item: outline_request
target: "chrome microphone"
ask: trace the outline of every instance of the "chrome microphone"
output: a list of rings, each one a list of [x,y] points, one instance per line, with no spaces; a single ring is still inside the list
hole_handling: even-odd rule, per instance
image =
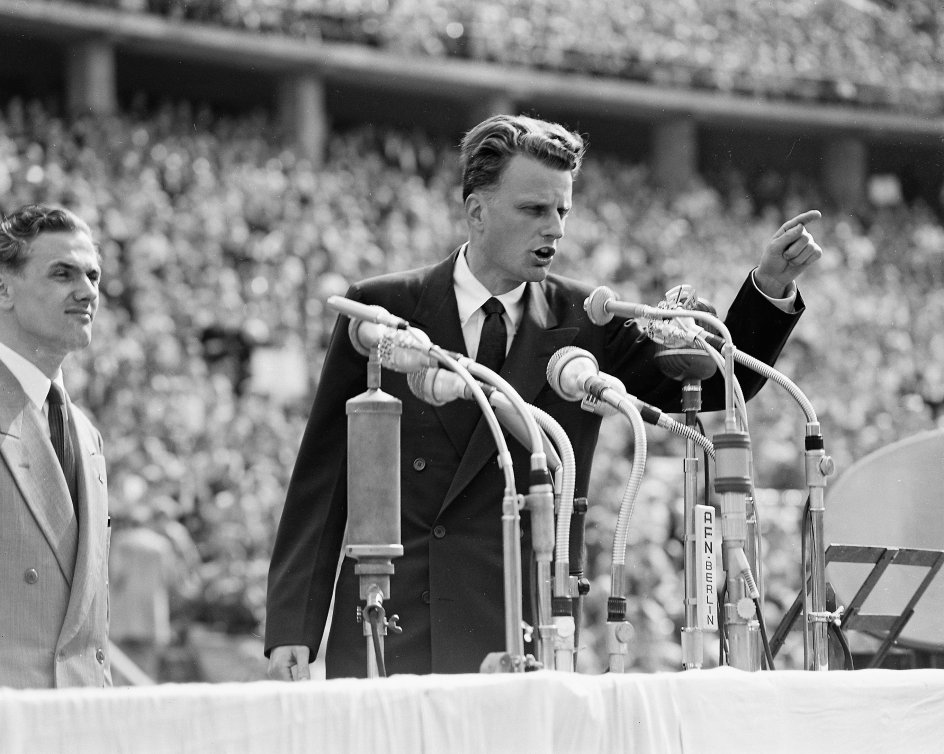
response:
[[[349,338],[354,349],[363,356],[369,356],[371,349],[376,348],[381,366],[391,370],[403,373],[410,373],[437,363],[427,354],[433,343],[424,332],[415,328],[401,329],[362,320],[351,319],[348,328]]]
[[[414,396],[431,405],[440,406],[458,399],[474,400],[473,389],[457,374],[449,370],[435,367],[424,367],[409,374],[407,378],[408,385]],[[479,383],[486,395],[495,388]]]
[[[611,416],[618,412],[620,403],[627,402],[636,408],[645,422],[683,436],[693,435],[685,427],[655,407],[628,393],[622,383],[614,377],[598,370],[596,359],[589,351],[573,346],[566,346],[554,353],[549,361],[547,371],[549,384],[558,395],[566,400],[581,401],[581,408],[602,416]],[[696,441],[703,444],[704,439],[700,434]]]
[[[609,323],[617,313],[631,318],[645,315],[646,311],[652,308],[644,305],[619,301],[618,295],[607,286],[600,286],[593,290],[584,302],[584,309],[592,323],[599,326]]]
[[[567,401],[583,401],[582,408],[604,416],[611,415],[617,411],[602,400],[603,390],[610,389],[621,395],[626,393],[622,383],[609,375],[600,372],[596,358],[589,352],[574,346],[566,346],[555,352],[549,360],[546,371],[547,380],[553,390]]]

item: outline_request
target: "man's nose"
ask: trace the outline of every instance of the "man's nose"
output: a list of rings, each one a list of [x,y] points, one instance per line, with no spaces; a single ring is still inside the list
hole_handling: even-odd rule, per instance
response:
[[[564,235],[564,218],[555,212],[548,220],[544,230],[543,236],[560,240]]]
[[[97,284],[87,277],[82,276],[79,283],[73,292],[73,296],[80,301],[87,301],[97,299],[99,295],[99,289]]]

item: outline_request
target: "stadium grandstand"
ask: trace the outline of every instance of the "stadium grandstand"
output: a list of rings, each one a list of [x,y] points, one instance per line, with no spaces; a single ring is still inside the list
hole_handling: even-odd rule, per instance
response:
[[[438,260],[462,239],[455,149],[462,131],[488,113],[513,110],[559,120],[589,136],[589,158],[575,188],[577,206],[554,270],[610,286],[628,300],[656,303],[667,288],[685,281],[723,309],[769,236],[786,218],[811,207],[823,211],[814,231],[826,254],[801,287],[809,308],[778,364],[813,401],[839,473],[874,450],[944,423],[944,8],[937,0],[627,1],[285,0],[0,0],[0,210],[34,201],[62,203],[89,221],[102,246],[104,299],[92,345],[67,370],[68,387],[105,435],[114,532],[143,526],[167,538],[171,631],[154,672],[158,680],[241,680],[264,677],[261,645],[268,560],[288,481],[334,318],[323,302],[358,278]],[[654,432],[650,436],[651,467],[637,503],[628,556],[633,670],[654,671],[679,668],[682,606],[680,445]],[[776,625],[798,591],[804,417],[788,397],[769,384],[750,405],[769,622]],[[609,419],[599,440],[587,541],[592,585],[586,613],[584,670],[602,672],[609,547],[631,460],[629,429]],[[214,664],[214,647],[228,659]]]

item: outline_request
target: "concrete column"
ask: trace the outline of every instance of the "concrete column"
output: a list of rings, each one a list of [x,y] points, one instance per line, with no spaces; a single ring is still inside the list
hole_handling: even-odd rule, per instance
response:
[[[841,209],[852,209],[860,205],[865,199],[868,174],[868,152],[863,140],[853,137],[842,137],[834,140],[826,145],[823,156],[823,173],[822,177],[828,196]]]
[[[655,123],[652,130],[650,167],[653,181],[655,185],[671,193],[676,193],[688,187],[697,172],[697,135],[695,121],[689,118],[680,119]]]
[[[281,122],[293,141],[297,149],[317,166],[323,163],[329,127],[325,98],[325,88],[323,79],[313,74],[302,73],[288,75],[279,82],[279,105]]]
[[[117,108],[115,57],[113,45],[102,39],[88,39],[69,46],[66,56],[67,108],[71,115],[106,115],[113,114]]]

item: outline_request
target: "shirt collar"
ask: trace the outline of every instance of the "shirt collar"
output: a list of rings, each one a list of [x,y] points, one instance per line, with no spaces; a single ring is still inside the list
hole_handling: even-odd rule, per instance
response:
[[[453,274],[453,279],[457,302],[460,323],[463,327],[469,320],[493,294],[474,276],[466,259],[467,243],[460,250],[455,263]],[[523,314],[523,299],[527,283],[523,283],[507,292],[495,297],[504,305],[506,314],[516,328]]]
[[[9,370],[17,380],[30,401],[41,410],[45,404],[49,390],[52,381],[62,387],[62,375],[61,370],[55,375],[54,380],[49,379],[38,367],[26,358],[5,344],[0,343],[0,360]]]

